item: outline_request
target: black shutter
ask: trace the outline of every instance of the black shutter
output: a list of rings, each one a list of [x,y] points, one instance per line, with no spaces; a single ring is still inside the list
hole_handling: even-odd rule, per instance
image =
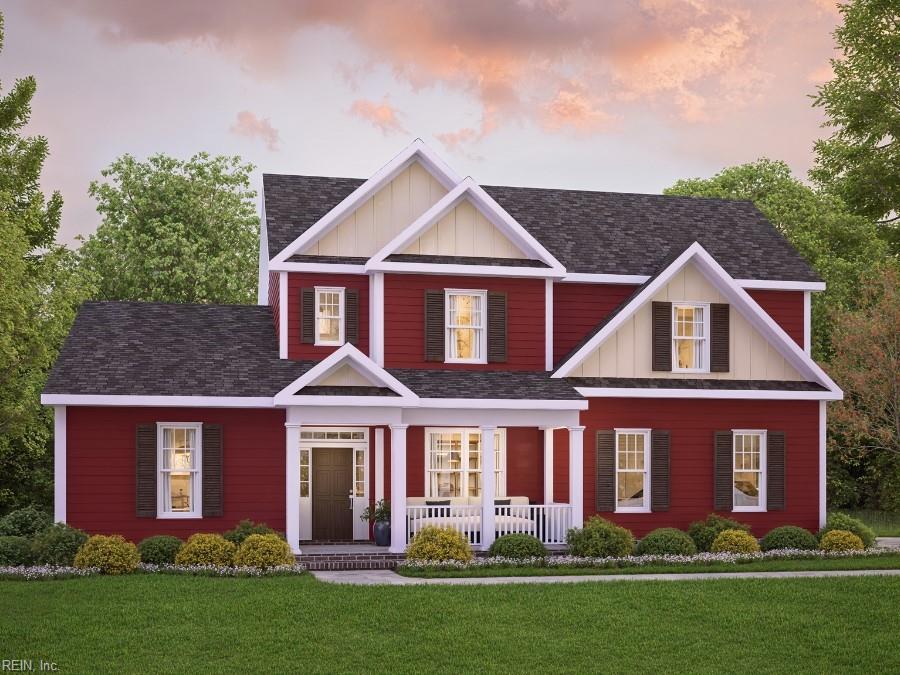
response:
[[[611,430],[601,430],[597,432],[596,443],[596,511],[601,512],[611,512],[615,510],[615,432]]]
[[[136,428],[136,517],[156,518],[157,514],[157,429],[156,424],[139,424]]]
[[[345,289],[345,341],[358,346],[359,338],[359,291],[355,289]]]
[[[767,509],[773,511],[785,510],[785,490],[786,436],[784,431],[767,431],[766,461],[767,485]]]
[[[673,343],[672,324],[672,302],[652,302],[652,371],[672,371],[672,347]]]
[[[714,435],[714,509],[718,511],[731,511],[733,507],[733,436],[731,431],[716,431]]]
[[[651,511],[668,511],[670,502],[670,431],[653,429],[650,434],[651,452],[651,495],[650,499]]]
[[[424,361],[442,362],[445,360],[445,295],[443,290],[426,290],[424,296],[425,323],[424,328]]]
[[[507,362],[507,293],[493,292],[487,292],[487,362]]]
[[[202,431],[202,517],[222,516],[224,499],[223,490],[223,437],[222,426],[218,424],[203,424]]]
[[[730,318],[729,305],[724,303],[715,303],[710,305],[710,372],[728,372],[730,368]]]
[[[301,321],[301,343],[315,344],[315,288],[301,288],[301,309],[300,313]]]

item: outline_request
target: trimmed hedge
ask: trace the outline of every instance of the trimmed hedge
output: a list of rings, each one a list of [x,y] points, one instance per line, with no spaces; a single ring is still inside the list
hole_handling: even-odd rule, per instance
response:
[[[570,554],[575,556],[588,557],[626,556],[631,554],[634,548],[634,539],[630,531],[598,516],[593,516],[585,523],[583,528],[574,528],[569,530],[567,534],[567,542]]]
[[[749,526],[727,518],[714,514],[710,514],[704,521],[696,521],[690,524],[687,533],[695,543],[696,547],[699,552],[709,552],[716,537],[722,532],[726,530],[738,530],[750,532]]]
[[[865,548],[869,548],[874,545],[876,537],[875,532],[861,521],[843,513],[836,512],[828,515],[825,527],[818,532],[817,536],[820,541],[827,532],[835,530],[849,531],[856,535],[862,541]]]
[[[146,538],[138,544],[138,550],[141,558],[141,562],[152,564],[174,564],[178,552],[184,544],[182,540],[176,537],[167,535],[159,535]]]
[[[424,527],[415,535],[407,548],[406,559],[442,561],[455,560],[453,561],[468,562],[474,557],[468,542],[462,534],[455,529],[430,525]]]
[[[102,535],[92,535],[79,550],[75,557],[74,564],[75,568],[97,568],[104,574],[115,575],[129,573],[136,569],[140,561],[140,557],[136,546],[119,535],[106,536]]]
[[[694,555],[698,552],[694,541],[683,531],[673,528],[659,528],[650,532],[638,542],[635,551],[637,555]]]
[[[724,530],[717,535],[711,547],[711,553],[755,553],[760,551],[760,547],[755,537],[751,534],[743,530],[732,529],[734,530]]]
[[[232,566],[237,547],[233,542],[226,540],[223,536],[216,534],[197,533],[190,536],[187,541],[176,554],[175,563],[179,565],[209,565]]]
[[[247,537],[241,545],[234,559],[235,566],[267,568],[294,564],[295,558],[287,542],[276,534],[254,534]]]
[[[254,534],[264,535],[271,534],[277,534],[277,532],[264,523],[255,523],[248,519],[241,520],[232,530],[224,532],[222,536],[227,540],[239,546],[250,536]]]
[[[521,558],[544,557],[548,554],[547,549],[541,541],[532,535],[524,534],[507,534],[496,539],[491,545],[489,549],[489,555],[492,556],[520,559]]]
[[[844,530],[830,530],[823,535],[819,546],[822,550],[831,552],[838,551],[860,551],[865,549],[863,540],[858,536],[852,532]]]
[[[781,549],[815,550],[818,546],[818,542],[815,536],[809,531],[803,528],[795,526],[783,526],[775,528],[765,535],[760,543],[761,549],[766,551]]]
[[[79,529],[73,528],[63,523],[56,523],[43,531],[36,536],[31,544],[31,551],[32,559],[35,564],[44,565],[73,566],[76,554],[88,539],[88,534]]]
[[[47,513],[33,506],[27,506],[11,512],[0,519],[0,536],[18,536],[31,539],[37,534],[52,525],[52,517]]]
[[[31,564],[31,544],[27,538],[13,535],[11,536],[0,536],[0,566],[14,566],[27,565]]]

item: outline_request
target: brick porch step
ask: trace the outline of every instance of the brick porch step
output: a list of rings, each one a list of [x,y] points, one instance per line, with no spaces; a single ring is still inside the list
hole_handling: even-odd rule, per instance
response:
[[[405,559],[403,554],[394,554],[386,552],[372,551],[373,552],[336,553],[319,552],[313,553],[302,553],[296,556],[297,562],[303,565],[309,570],[313,571],[360,570],[375,570],[394,569],[398,561]]]

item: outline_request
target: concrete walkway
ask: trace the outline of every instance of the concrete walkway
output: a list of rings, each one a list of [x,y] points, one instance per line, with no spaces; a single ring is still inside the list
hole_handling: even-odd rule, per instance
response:
[[[405,577],[388,570],[330,571],[315,571],[311,573],[319,580],[330,583],[358,585],[455,585],[459,586],[478,585],[567,583],[629,581],[674,581],[697,580],[735,579],[858,577],[865,576],[900,576],[900,568],[879,570],[849,570],[707,573],[625,574],[570,575],[550,576],[430,578]]]
[[[900,537],[877,537],[875,545],[879,547],[895,549],[900,549]]]

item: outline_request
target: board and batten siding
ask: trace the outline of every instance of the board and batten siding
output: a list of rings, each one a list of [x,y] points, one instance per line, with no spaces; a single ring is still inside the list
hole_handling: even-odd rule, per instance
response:
[[[356,346],[365,354],[369,355],[369,279],[368,275],[289,272],[288,277],[288,298],[287,302],[288,318],[288,359],[322,360],[338,348],[337,346],[319,346],[301,342],[300,299],[301,289],[317,287],[340,287],[357,290],[359,294],[358,308],[359,340]]]
[[[544,342],[545,338],[544,306],[545,298],[545,283],[543,279],[453,276],[384,274],[384,292],[385,368],[408,368],[479,370],[528,370],[543,371],[545,366]],[[464,364],[425,361],[425,309],[424,304],[425,290],[448,289],[479,289],[507,294],[507,361],[498,363]]]
[[[352,213],[324,236],[304,249],[300,255],[361,256],[372,256],[429,208],[446,195],[447,191],[420,163],[414,162],[362,204]]]
[[[553,354],[555,363],[565,356],[589,333],[617,307],[635,291],[636,285],[616,284],[555,283],[553,290]]]
[[[570,374],[574,377],[622,377],[688,379],[731,379],[744,380],[761,379],[795,381],[803,379],[776,349],[732,306],[730,310],[730,347],[731,363],[729,372],[693,373],[661,372],[652,370],[651,354],[652,350],[651,302],[648,301],[623,323],[621,327],[600,346],[587,356],[580,366]],[[653,301],[721,303],[728,301],[703,275],[694,265],[689,264],[676,274],[669,283],[653,297]]]
[[[265,523],[282,532],[285,526],[284,478],[285,474],[285,414],[283,410],[195,408],[89,407],[71,406],[67,410],[67,523],[93,534],[119,534],[134,542],[153,535],[166,534],[184,538],[196,532],[222,532],[233,528],[239,520],[246,518]],[[223,436],[223,516],[183,519],[136,517],[136,456],[135,439],[137,425],[158,422],[197,422],[221,425]]]
[[[749,289],[748,293],[802,349],[804,345],[804,291],[792,291],[760,289]]]

